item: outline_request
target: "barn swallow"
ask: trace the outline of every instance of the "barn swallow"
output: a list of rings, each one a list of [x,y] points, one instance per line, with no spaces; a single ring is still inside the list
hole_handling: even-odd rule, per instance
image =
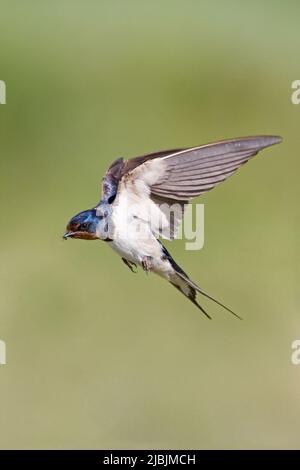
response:
[[[102,181],[102,197],[99,204],[72,217],[68,224],[64,239],[75,238],[89,240],[103,240],[117,252],[131,271],[139,266],[147,272],[154,272],[168,281],[200,309],[207,317],[211,318],[204,308],[199,304],[196,297],[200,294],[211,300],[239,318],[237,314],[196,285],[174,260],[170,254],[160,241],[159,236],[172,240],[175,236],[183,217],[185,207],[190,200],[210,190],[225,180],[262,149],[281,142],[281,136],[254,136],[226,140],[195,147],[161,151],[126,160],[119,158],[112,163]],[[173,208],[169,213],[168,208]]]

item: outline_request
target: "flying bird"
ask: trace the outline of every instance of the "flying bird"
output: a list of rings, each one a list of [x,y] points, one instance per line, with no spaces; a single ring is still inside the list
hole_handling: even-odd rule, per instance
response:
[[[102,196],[98,205],[74,216],[68,223],[64,239],[72,238],[90,240],[103,240],[117,252],[130,270],[134,272],[137,265],[147,272],[154,272],[168,281],[191,301],[209,318],[210,316],[197,300],[197,294],[201,294],[224,308],[235,316],[240,317],[229,308],[214,298],[193,282],[175,261],[159,239],[160,236],[170,240],[174,239],[181,223],[186,205],[194,198],[210,190],[225,180],[262,149],[281,142],[281,136],[254,136],[226,140],[190,148],[166,150],[140,156],[127,160],[120,158],[114,161],[106,172],[102,182]]]

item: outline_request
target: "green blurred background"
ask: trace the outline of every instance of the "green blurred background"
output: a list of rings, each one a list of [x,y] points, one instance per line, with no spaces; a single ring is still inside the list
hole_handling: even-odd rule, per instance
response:
[[[291,365],[291,341],[300,337],[297,258],[299,185],[300,107],[291,104],[291,82],[299,78],[300,6],[298,1],[99,1],[1,0],[0,9],[1,79],[7,82],[7,104],[0,107],[0,136],[1,148],[0,339],[7,341],[7,365],[0,367],[0,448],[300,448],[300,366]],[[259,133],[283,135],[284,143],[265,151],[234,177],[198,201],[205,203],[205,246],[201,252],[184,251],[184,240],[166,244],[178,262],[201,286],[244,316],[241,323],[213,304],[203,303],[215,319],[209,321],[169,285],[154,276],[132,275],[105,243],[61,240],[69,217],[99,201],[100,181],[109,163],[118,156],[129,157],[159,149],[195,145],[215,140]]]

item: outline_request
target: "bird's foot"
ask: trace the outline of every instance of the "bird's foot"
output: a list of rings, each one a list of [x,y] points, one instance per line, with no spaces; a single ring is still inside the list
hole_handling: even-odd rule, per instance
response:
[[[152,267],[152,262],[153,258],[150,256],[144,256],[142,260],[142,265],[143,269],[147,274],[151,271]]]
[[[122,258],[123,262],[128,266],[131,271],[131,272],[136,273],[137,273],[137,265],[133,262],[126,260],[128,259]]]

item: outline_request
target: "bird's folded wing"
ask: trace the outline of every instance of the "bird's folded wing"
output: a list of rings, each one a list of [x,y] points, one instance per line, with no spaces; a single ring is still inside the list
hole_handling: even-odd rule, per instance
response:
[[[140,204],[137,216],[150,223],[153,233],[161,235],[166,238],[173,239],[183,217],[184,205],[193,198],[210,190],[236,172],[238,168],[264,148],[279,143],[282,138],[275,136],[256,136],[223,141],[215,143],[173,152],[162,152],[129,160],[124,163],[118,194],[119,199],[124,191],[131,193],[135,202],[135,207]]]

